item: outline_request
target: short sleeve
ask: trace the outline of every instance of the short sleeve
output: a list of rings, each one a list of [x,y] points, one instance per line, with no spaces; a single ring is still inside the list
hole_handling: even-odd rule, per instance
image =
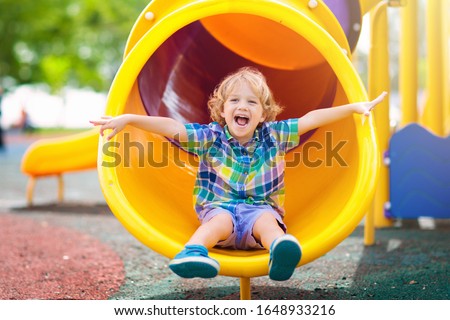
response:
[[[215,137],[214,131],[210,125],[203,125],[196,123],[192,123],[188,124],[185,124],[187,135],[187,142],[180,142],[180,147],[189,152],[196,154],[200,156],[211,146],[214,141]]]
[[[293,118],[295,119],[290,119],[272,122],[269,122],[268,125],[273,135],[279,144],[280,149],[286,152],[298,146],[300,142],[299,132],[298,125],[298,118]]]

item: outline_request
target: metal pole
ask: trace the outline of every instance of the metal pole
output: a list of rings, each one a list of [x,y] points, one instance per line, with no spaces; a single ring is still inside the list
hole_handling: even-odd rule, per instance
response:
[[[449,22],[450,14],[450,0],[444,0],[442,13],[443,31],[443,54],[444,70],[443,75],[444,77],[443,82],[444,98],[443,121],[443,130],[444,136],[450,135],[450,20]]]
[[[251,300],[251,293],[250,278],[246,277],[241,277],[240,280],[240,299],[243,300]]]
[[[384,1],[378,4],[370,13],[371,27],[371,45],[369,59],[369,77],[368,82],[369,90],[369,98],[373,99],[384,91],[390,92],[389,62],[388,41],[389,43],[388,28],[387,9],[388,3]],[[392,225],[392,220],[385,217],[385,212],[386,206],[389,202],[389,171],[387,166],[381,165],[380,174],[377,187],[375,194],[373,208],[374,212],[373,214],[375,227],[387,227]],[[374,109],[374,113],[378,139],[379,148],[381,152],[380,156],[382,165],[384,163],[384,155],[388,148],[390,136],[389,99],[386,99]]]
[[[442,136],[443,134],[443,88],[443,57],[442,34],[442,19],[443,1],[429,0],[427,2],[426,18],[427,52],[427,89],[428,95],[424,111],[421,118],[421,124],[438,135]]]
[[[418,41],[417,0],[408,0],[407,4],[400,9],[401,15],[401,28],[399,69],[399,89],[401,97],[401,119],[400,126],[403,127],[410,123],[414,123],[418,121],[417,102],[418,80]]]

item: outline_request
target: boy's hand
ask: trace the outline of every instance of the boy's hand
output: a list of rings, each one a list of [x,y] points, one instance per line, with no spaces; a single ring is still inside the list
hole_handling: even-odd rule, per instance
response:
[[[93,124],[95,126],[101,126],[100,129],[100,135],[103,136],[105,130],[110,129],[112,130],[110,134],[106,137],[108,141],[112,138],[124,128],[127,124],[128,123],[126,118],[124,114],[120,116],[114,117],[114,118],[110,116],[102,116],[100,120],[90,120],[89,122]]]
[[[363,102],[358,105],[355,111],[356,113],[360,114],[364,114],[365,116],[369,116],[370,114],[370,112],[375,106],[383,101],[387,94],[387,92],[383,92],[383,93],[373,100],[368,102]]]

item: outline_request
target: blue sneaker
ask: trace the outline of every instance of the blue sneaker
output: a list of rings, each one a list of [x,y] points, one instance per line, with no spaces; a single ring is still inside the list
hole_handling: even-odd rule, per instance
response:
[[[287,234],[280,237],[273,241],[270,250],[269,275],[270,279],[278,281],[282,281],[287,280],[291,277],[302,256],[301,248],[299,243],[295,237]]]
[[[174,259],[170,261],[169,266],[170,269],[179,276],[185,278],[192,278],[196,277],[203,278],[212,278],[218,275],[220,267],[219,263],[213,259],[208,256],[208,251],[205,246],[199,245],[186,245],[184,250],[177,254]]]

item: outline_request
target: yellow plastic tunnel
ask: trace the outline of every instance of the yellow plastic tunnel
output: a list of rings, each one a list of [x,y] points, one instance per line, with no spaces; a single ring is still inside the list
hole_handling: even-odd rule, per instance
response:
[[[255,66],[265,74],[277,100],[286,107],[278,119],[298,117],[313,109],[331,107],[349,102],[363,101],[367,99],[366,92],[349,58],[357,40],[354,28],[347,32],[332,10],[321,1],[184,0],[176,1],[154,0],[143,11],[132,30],[128,41],[123,63],[113,83],[108,97],[107,114],[114,115],[132,113],[172,117],[185,123],[191,122],[210,123],[206,102],[213,89],[225,75],[243,66]],[[378,170],[377,146],[371,117],[364,123],[362,117],[355,116],[303,135],[301,146],[287,154],[286,185],[286,221],[288,232],[298,237],[304,251],[301,264],[305,264],[323,255],[349,236],[362,219],[371,201]],[[148,247],[171,259],[179,251],[199,225],[193,206],[192,195],[196,170],[196,159],[163,137],[128,127],[109,142],[100,138],[98,161],[99,178],[107,202],[115,215],[130,232]],[[239,251],[213,249],[210,255],[221,263],[221,275],[241,277],[253,277],[267,274],[269,255],[267,251]],[[356,1],[340,1],[341,5],[352,6]],[[355,23],[359,22],[361,12],[357,12]]]

